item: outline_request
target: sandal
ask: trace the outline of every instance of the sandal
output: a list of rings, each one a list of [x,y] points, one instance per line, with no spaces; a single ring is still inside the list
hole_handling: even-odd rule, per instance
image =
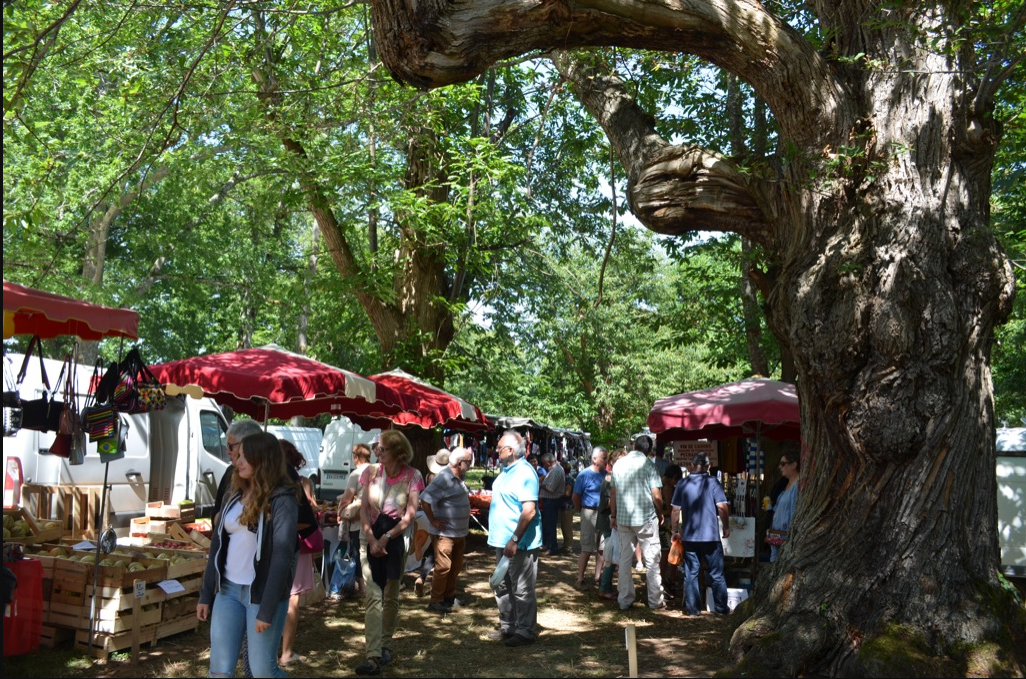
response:
[[[369,658],[355,668],[355,673],[359,675],[381,675],[381,668],[377,658]]]

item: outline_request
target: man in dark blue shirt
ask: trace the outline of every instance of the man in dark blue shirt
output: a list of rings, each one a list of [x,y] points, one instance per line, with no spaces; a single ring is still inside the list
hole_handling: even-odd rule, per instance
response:
[[[712,583],[713,600],[715,612],[721,614],[729,613],[727,588],[724,573],[724,553],[719,534],[717,517],[722,525],[722,536],[727,539],[730,534],[729,512],[730,506],[720,482],[708,474],[709,462],[708,454],[699,452],[695,455],[692,473],[680,481],[674,491],[671,501],[671,523],[672,531],[681,535],[684,551],[685,612],[689,615],[698,615],[701,609],[701,598],[698,581],[700,560],[705,560]]]

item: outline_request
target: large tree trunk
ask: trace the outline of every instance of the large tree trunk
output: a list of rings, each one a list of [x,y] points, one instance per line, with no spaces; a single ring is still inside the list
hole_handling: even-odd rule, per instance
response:
[[[642,223],[661,234],[713,228],[738,233],[767,249],[773,273],[764,277],[769,324],[794,357],[802,412],[802,474],[798,512],[781,559],[762,574],[731,643],[738,672],[753,676],[813,674],[874,676],[1019,675],[1026,671],[1026,614],[998,579],[993,401],[988,360],[993,328],[1011,312],[1012,270],[989,229],[990,170],[998,131],[991,118],[993,83],[978,80],[969,41],[960,37],[968,7],[957,2],[890,5],[854,1],[814,2],[822,35],[831,36],[827,60],[793,30],[753,0],[695,2],[590,0],[550,3],[486,0],[475,2],[372,0],[382,61],[398,79],[424,88],[471,78],[496,60],[537,49],[608,45],[691,52],[727,69],[752,85],[777,117],[784,155],[781,176],[759,178],[709,149],[668,145],[617,79],[559,53],[553,58],[577,96],[604,128],[629,176],[630,205]]]

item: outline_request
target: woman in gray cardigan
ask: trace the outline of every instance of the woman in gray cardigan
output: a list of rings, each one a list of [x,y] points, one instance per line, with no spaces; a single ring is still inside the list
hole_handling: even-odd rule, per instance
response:
[[[235,464],[227,501],[213,536],[197,609],[197,618],[202,621],[210,619],[211,640],[210,677],[233,677],[245,635],[250,666],[254,677],[287,677],[277,661],[297,557],[298,488],[288,475],[278,439],[271,434],[259,433],[242,439],[242,453]]]

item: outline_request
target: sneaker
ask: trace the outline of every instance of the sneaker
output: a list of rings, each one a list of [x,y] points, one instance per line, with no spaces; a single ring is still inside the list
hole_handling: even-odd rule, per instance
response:
[[[664,601],[660,602],[655,606],[650,606],[650,610],[654,611],[658,611],[667,609],[667,604]]]
[[[519,647],[531,645],[535,643],[535,639],[521,636],[516,634],[511,634],[503,643],[508,647]]]
[[[356,675],[372,676],[381,675],[381,667],[379,661],[375,658],[369,658],[355,668]]]
[[[424,594],[424,581],[422,577],[418,577],[415,582],[415,592],[418,597],[422,597]]]
[[[380,665],[386,665],[392,662],[392,654],[390,649],[383,647],[381,651]]]
[[[514,635],[511,633],[501,630],[495,630],[487,634],[487,638],[490,640],[500,641],[504,641]]]
[[[455,610],[459,608],[463,605],[463,602],[457,598],[449,599],[444,601],[444,604],[452,610]]]
[[[452,608],[449,606],[441,602],[431,602],[427,607],[428,611],[436,613],[444,614],[452,612]]]

